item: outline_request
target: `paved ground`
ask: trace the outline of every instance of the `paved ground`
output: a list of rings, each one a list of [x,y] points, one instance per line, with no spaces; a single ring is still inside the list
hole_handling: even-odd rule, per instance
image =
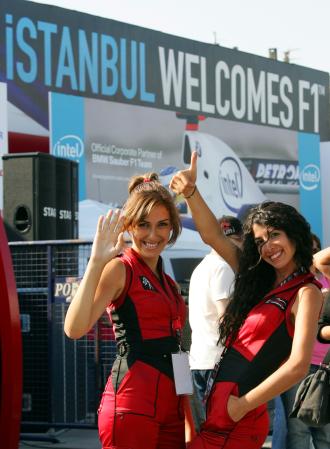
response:
[[[47,435],[53,441],[34,441],[31,439],[21,439],[19,449],[47,448],[60,449],[100,449],[101,447],[98,437],[98,430],[67,429],[61,431],[44,434],[35,434],[35,438],[43,438]]]
[[[30,441],[22,440],[20,443],[19,449],[34,449],[38,448],[41,449],[45,448],[60,449],[100,449],[101,447],[98,438],[98,434],[97,430],[90,430],[73,429],[58,432],[51,435],[57,440],[57,442],[35,441]],[[264,448],[271,448],[271,441],[269,437],[263,447]]]

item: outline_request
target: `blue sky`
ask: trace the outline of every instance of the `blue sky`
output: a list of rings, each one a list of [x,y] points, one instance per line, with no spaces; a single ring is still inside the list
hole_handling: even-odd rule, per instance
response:
[[[285,51],[289,51],[291,62],[323,71],[330,72],[330,2],[326,0],[279,0],[275,1],[259,0],[189,0],[168,0],[164,1],[150,0],[41,0],[35,2],[59,6],[125,22],[204,42],[217,43],[229,48],[236,47],[243,51],[263,56],[268,56],[268,48],[277,48],[278,60],[283,60]]]

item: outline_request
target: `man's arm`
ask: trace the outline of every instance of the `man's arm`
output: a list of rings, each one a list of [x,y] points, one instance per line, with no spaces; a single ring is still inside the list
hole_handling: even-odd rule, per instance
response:
[[[313,259],[313,265],[325,276],[329,279],[330,279],[330,247],[328,247],[314,254]]]

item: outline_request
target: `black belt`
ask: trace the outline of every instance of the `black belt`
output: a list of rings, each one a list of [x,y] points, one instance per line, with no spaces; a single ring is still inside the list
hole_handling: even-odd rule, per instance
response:
[[[119,342],[117,345],[117,349],[118,355],[113,367],[113,385],[116,391],[128,368],[133,365],[135,361],[139,360],[155,368],[173,380],[173,371],[171,355],[174,352],[178,352],[179,348],[177,340],[173,337],[165,337],[160,339],[145,340],[136,344],[132,345],[125,341]]]
[[[172,337],[163,337],[165,338],[145,340],[141,342],[137,343],[131,344],[125,341],[119,342],[117,345],[117,352],[120,357],[127,357],[129,354],[137,358],[152,357],[160,358],[164,358],[168,357],[171,353],[179,351],[179,346],[176,338]]]

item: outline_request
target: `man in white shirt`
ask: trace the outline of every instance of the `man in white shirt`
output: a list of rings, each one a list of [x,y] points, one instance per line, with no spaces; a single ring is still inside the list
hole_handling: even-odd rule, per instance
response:
[[[224,312],[233,288],[234,278],[234,273],[226,261],[212,249],[194,270],[190,279],[189,294],[189,321],[192,333],[192,341],[190,349],[190,365],[194,386],[196,411],[198,415],[197,420],[205,421],[205,407],[203,401],[206,385],[215,363],[218,355],[222,350],[222,346],[217,344],[219,337],[219,320]],[[241,247],[243,237],[242,224],[237,218],[230,216],[224,216],[218,220],[223,233],[239,247]]]

